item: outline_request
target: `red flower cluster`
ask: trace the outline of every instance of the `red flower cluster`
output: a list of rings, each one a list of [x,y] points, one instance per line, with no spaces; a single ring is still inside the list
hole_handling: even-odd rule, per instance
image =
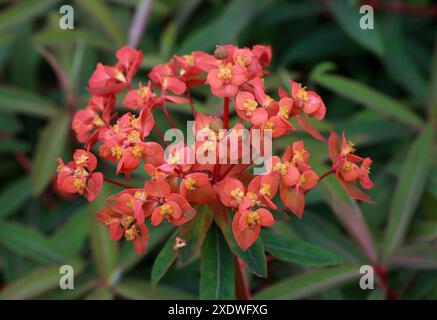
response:
[[[279,87],[278,100],[267,95],[264,85],[265,67],[270,64],[271,50],[269,46],[257,45],[250,49],[227,45],[219,46],[213,54],[198,51],[185,56],[175,56],[166,64],[155,66],[148,74],[148,80],[134,87],[133,79],[142,63],[142,52],[125,46],[116,53],[117,63],[113,66],[98,64],[89,81],[89,91],[92,95],[86,108],[77,112],[71,124],[78,141],[84,144],[86,151],[78,148],[73,155],[74,160],[65,165],[59,160],[57,183],[60,190],[85,195],[91,202],[100,191],[103,180],[126,188],[108,198],[106,207],[97,214],[99,221],[108,228],[112,239],[117,240],[123,237],[133,242],[137,253],[146,253],[148,233],[145,221],[150,218],[151,226],[157,226],[165,220],[176,226],[185,224],[196,217],[199,205],[209,205],[217,219],[223,219],[231,228],[240,247],[246,251],[257,239],[262,228],[276,223],[270,210],[278,210],[277,194],[285,206],[300,218],[305,208],[305,195],[330,173],[334,173],[345,190],[354,198],[369,202],[370,198],[355,185],[356,179],[366,189],[373,187],[369,177],[370,158],[362,158],[354,154],[355,148],[343,138],[342,147],[337,135],[332,132],[329,141],[329,155],[333,163],[331,170],[320,177],[310,167],[310,155],[302,141],[296,141],[287,146],[282,157],[272,156],[272,170],[256,176],[246,171],[257,160],[251,157],[249,164],[242,161],[247,154],[243,149],[244,142],[254,136],[255,129],[263,136],[278,138],[296,130],[292,120],[319,141],[327,141],[308,121],[308,116],[322,121],[326,112],[325,104],[317,93],[308,90],[296,82],[290,80],[290,92]],[[195,118],[193,130],[196,140],[191,146],[183,142],[168,146],[153,116],[154,109],[161,108],[172,127],[176,127],[165,106],[166,103],[189,104]],[[116,163],[116,172],[128,179],[134,170],[143,169],[152,177],[140,188],[127,186],[103,177],[99,172],[93,173],[97,165],[97,159],[89,150],[94,146],[98,149],[99,157]],[[216,112],[222,116],[197,113],[190,92],[191,88],[207,84],[213,95],[223,98],[223,109]],[[129,111],[118,117],[114,110],[118,95],[125,93],[122,103]],[[240,121],[229,130],[230,101]],[[153,129],[161,139],[162,144],[146,140]],[[242,134],[243,128],[249,132],[249,137]]]

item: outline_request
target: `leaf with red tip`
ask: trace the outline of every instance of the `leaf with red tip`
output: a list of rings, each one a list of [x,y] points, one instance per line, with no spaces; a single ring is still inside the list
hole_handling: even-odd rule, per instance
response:
[[[296,115],[295,118],[300,127],[309,134],[316,139],[323,142],[327,142],[327,139],[313,126],[311,124],[305,117],[298,115]]]

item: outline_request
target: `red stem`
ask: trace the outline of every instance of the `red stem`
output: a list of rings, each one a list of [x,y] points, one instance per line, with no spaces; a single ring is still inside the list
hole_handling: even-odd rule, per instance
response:
[[[187,87],[186,93],[187,91],[187,96],[189,99],[190,108],[192,113],[193,118],[195,119],[196,113],[194,106],[193,99],[188,88]]]
[[[168,145],[167,141],[165,141],[163,133],[161,131],[157,125],[155,123],[154,128],[154,129],[158,136],[165,145],[168,146]]]
[[[229,127],[229,99],[230,98],[226,97],[224,99],[224,129],[228,129]]]
[[[245,273],[244,266],[237,256],[236,258],[235,256],[235,285],[236,295],[237,299],[242,300],[249,300],[252,298],[251,295],[250,288],[247,277],[246,277]]]
[[[130,189],[136,188],[136,187],[121,183],[104,177],[103,179],[104,181],[112,184],[115,185],[125,188]]]
[[[334,170],[331,169],[325,173],[321,176],[320,175],[319,181],[320,181],[329,175],[335,172],[334,171]]]
[[[162,110],[167,118],[169,122],[172,127],[172,128],[176,128],[176,127],[168,112],[163,103],[161,103],[160,106]]]

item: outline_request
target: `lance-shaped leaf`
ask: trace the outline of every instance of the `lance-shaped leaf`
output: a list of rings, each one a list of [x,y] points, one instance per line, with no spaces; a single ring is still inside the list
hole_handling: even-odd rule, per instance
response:
[[[0,217],[5,217],[10,215],[17,211],[20,207],[24,205],[31,196],[31,193],[28,176],[17,180],[13,182],[5,189],[0,193]]]
[[[244,262],[252,273],[260,277],[267,277],[267,266],[263,243],[261,239],[259,239],[249,248],[245,251],[241,250],[236,241],[229,225],[228,226],[224,220],[215,217],[215,221],[221,230],[232,252]]]
[[[325,201],[331,208],[336,216],[344,227],[355,240],[368,259],[373,262],[376,261],[376,253],[372,237],[367,224],[355,200],[349,198],[334,176],[328,176],[319,183],[320,190]],[[330,169],[325,165],[319,162],[313,162],[313,168],[320,173],[326,172]]]
[[[28,115],[35,116],[50,118],[56,116],[59,112],[58,108],[50,101],[35,95],[35,94],[26,90],[14,87],[8,86],[0,86],[0,112],[11,113],[20,113]]]
[[[152,286],[156,286],[156,285],[160,280],[167,272],[176,259],[178,255],[179,251],[174,248],[176,238],[181,230],[177,229],[168,240],[156,258],[153,264],[151,274],[151,282]]]
[[[385,48],[384,48],[380,33],[379,28],[369,29],[365,29],[361,28],[361,21],[364,17],[360,12],[360,8],[349,1],[330,1],[327,5],[330,11],[342,29],[347,34],[360,45],[378,55],[382,55]]]
[[[106,3],[100,0],[86,1],[76,1],[75,2],[77,5],[79,7],[95,20],[99,26],[113,42],[117,47],[123,46],[126,42],[123,33],[119,24],[113,16],[111,11]]]
[[[8,284],[0,293],[0,300],[7,299],[14,300],[33,299],[52,289],[58,288],[61,291],[59,287],[59,282],[62,275],[60,272],[60,265],[48,265],[50,266],[45,266],[30,272]],[[72,263],[70,262],[74,270],[74,275],[76,276],[80,274],[83,268],[83,264],[78,261]]]
[[[377,111],[392,119],[411,127],[417,129],[421,127],[423,123],[419,117],[408,109],[405,105],[369,87],[354,80],[349,79],[342,76],[323,73],[318,73],[314,75],[313,80],[320,85],[355,102]]]
[[[191,300],[196,298],[188,293],[169,286],[161,285],[157,287],[152,286],[148,283],[145,283],[143,279],[128,278],[124,279],[114,288],[116,293],[122,297],[127,299],[138,300]]]
[[[401,244],[407,231],[410,221],[414,214],[420,199],[427,180],[430,167],[430,153],[432,149],[432,144],[433,130],[431,125],[427,125],[421,133],[409,150],[399,175],[399,179],[394,194],[390,210],[388,226],[386,230],[383,252],[383,257],[386,258]]]
[[[202,248],[201,259],[200,286],[200,298],[204,299],[212,300],[235,299],[235,284],[234,261],[234,257],[218,227],[215,226],[210,229]]]
[[[361,276],[359,272],[360,265],[353,265],[351,266],[342,266],[325,269],[315,269],[300,275],[290,277],[261,291],[254,296],[254,299],[266,300],[277,299],[299,299],[313,296],[329,289],[339,287],[350,282],[355,279],[357,279]]]
[[[396,250],[388,260],[388,265],[394,267],[423,270],[437,270],[437,247],[429,244],[415,244]]]
[[[39,263],[65,263],[71,260],[74,260],[75,257],[70,254],[56,242],[52,241],[37,231],[27,226],[12,222],[0,222],[0,243],[19,255],[27,257]]]
[[[265,249],[269,253],[280,260],[308,266],[322,266],[335,265],[345,261],[340,256],[318,245],[304,241],[295,239],[293,240],[280,235],[267,232],[263,232],[262,237]]]
[[[90,212],[95,212],[89,215],[89,232],[91,248],[94,265],[102,282],[107,285],[112,283],[118,260],[118,243],[110,239],[109,231],[98,221],[95,215],[99,210],[105,207],[104,201],[108,194],[107,186],[103,186],[102,190],[98,197],[93,201],[90,208]]]
[[[62,153],[68,134],[70,119],[68,113],[60,113],[58,116],[54,117],[46,127],[40,136],[32,169],[31,180],[32,193],[35,195],[42,193],[56,172],[56,159]]]
[[[21,1],[14,5],[2,10],[0,17],[0,30],[3,31],[4,29],[11,28],[15,26],[20,26],[24,22],[26,22],[32,19],[41,14],[45,14],[50,7],[55,3],[59,2],[59,0],[28,0],[24,1]]]
[[[181,227],[179,237],[185,241],[186,245],[179,250],[179,260],[184,264],[188,262],[200,249],[213,220],[213,215],[211,211],[208,206],[203,206],[199,209],[195,218],[189,223]]]

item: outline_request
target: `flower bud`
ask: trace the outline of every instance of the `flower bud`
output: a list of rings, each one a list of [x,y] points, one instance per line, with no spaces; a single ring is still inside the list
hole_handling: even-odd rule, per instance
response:
[[[217,46],[214,52],[214,55],[216,59],[222,60],[226,59],[229,54],[228,50],[223,46]]]

